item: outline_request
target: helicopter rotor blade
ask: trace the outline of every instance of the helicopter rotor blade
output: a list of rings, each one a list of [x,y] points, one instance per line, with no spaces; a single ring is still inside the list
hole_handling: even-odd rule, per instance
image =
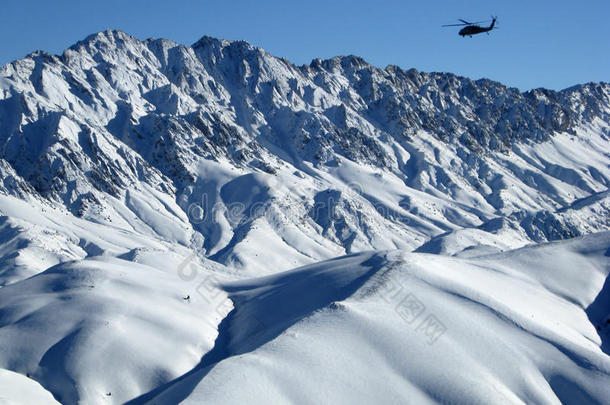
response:
[[[466,25],[473,25],[477,24],[484,23],[491,21],[492,20],[477,21],[473,22],[469,22],[465,20],[461,19],[457,19],[462,22]]]
[[[469,22],[463,19],[457,19],[462,22],[459,24],[450,24],[442,25],[442,27],[461,26],[469,26],[488,22],[492,20],[479,21],[473,22]]]

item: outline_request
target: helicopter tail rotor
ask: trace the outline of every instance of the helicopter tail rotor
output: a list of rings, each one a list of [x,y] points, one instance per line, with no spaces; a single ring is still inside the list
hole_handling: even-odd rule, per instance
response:
[[[493,29],[497,29],[499,27],[495,27],[495,25],[497,21],[497,16],[493,16],[492,14],[491,18],[491,22],[492,20],[490,28],[493,30]]]

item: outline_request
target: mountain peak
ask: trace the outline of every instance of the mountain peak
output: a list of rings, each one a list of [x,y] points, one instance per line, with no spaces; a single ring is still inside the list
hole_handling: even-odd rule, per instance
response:
[[[238,46],[236,47],[251,49],[261,49],[251,44],[245,40],[231,40],[221,39],[214,37],[204,35],[197,41],[190,46],[193,48],[199,48],[208,46],[217,47]]]
[[[218,38],[206,35],[205,35],[191,45],[192,48],[204,47],[205,46],[216,45],[225,46],[229,44],[234,41],[228,40],[218,39]]]
[[[140,40],[118,29],[108,29],[106,30],[97,32],[88,36],[84,39],[73,45],[68,49],[77,50],[82,47],[96,47],[105,46],[105,47],[112,46],[110,47],[120,46],[122,43],[134,41],[140,41]]]

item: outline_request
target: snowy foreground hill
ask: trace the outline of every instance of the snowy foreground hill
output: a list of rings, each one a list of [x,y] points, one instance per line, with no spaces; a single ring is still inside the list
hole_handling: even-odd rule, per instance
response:
[[[610,404],[610,122],[610,84],[588,83],[557,92],[538,89],[523,93],[485,79],[475,81],[446,73],[424,73],[391,66],[379,69],[354,56],[319,60],[301,68],[244,42],[203,38],[190,47],[159,39],[139,40],[117,30],[92,35],[56,57],[38,51],[0,69],[0,403],[347,403],[461,403]]]

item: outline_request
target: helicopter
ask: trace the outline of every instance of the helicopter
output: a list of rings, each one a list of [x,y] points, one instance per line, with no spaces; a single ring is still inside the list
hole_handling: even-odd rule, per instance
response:
[[[488,27],[476,25],[487,21],[472,22],[461,19],[457,19],[462,22],[459,24],[453,24],[443,25],[443,27],[456,26],[465,26],[457,33],[463,37],[467,36],[471,37],[474,35],[486,32],[488,33],[495,28],[496,29],[495,25],[497,18],[492,16],[491,25]]]

